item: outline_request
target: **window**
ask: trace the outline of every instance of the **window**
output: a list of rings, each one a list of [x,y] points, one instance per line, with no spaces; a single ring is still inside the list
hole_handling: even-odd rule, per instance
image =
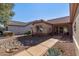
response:
[[[64,27],[64,32],[67,33],[68,32],[68,28],[66,27]]]
[[[60,33],[63,33],[63,27],[60,27]]]
[[[43,32],[43,28],[40,24],[39,26],[36,26],[37,33],[38,32]]]
[[[75,21],[74,27],[74,31],[76,34],[76,23]]]

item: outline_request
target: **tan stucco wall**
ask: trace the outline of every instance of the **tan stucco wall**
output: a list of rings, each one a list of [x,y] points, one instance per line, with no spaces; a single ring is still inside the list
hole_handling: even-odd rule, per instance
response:
[[[76,12],[75,19],[73,23],[73,38],[75,46],[76,55],[78,55],[79,57],[79,6]],[[76,27],[76,31],[74,31],[74,24]]]
[[[32,24],[31,24],[27,26],[8,26],[8,30],[14,32],[16,34],[23,34],[28,31],[32,31]]]
[[[31,31],[32,33],[32,26],[33,28],[32,24],[30,24],[24,27],[25,28],[24,31],[26,32],[27,31]]]
[[[52,32],[52,25],[44,23],[40,22],[42,23],[37,23],[33,25],[33,34],[36,34],[37,33],[36,28],[37,25],[40,25],[44,28],[43,33],[43,34],[47,34]]]
[[[8,26],[8,30],[14,32],[16,34],[23,34],[24,32],[24,30],[25,28],[21,26]]]
[[[43,33],[43,34],[47,34],[52,32],[52,25],[44,23],[40,22],[42,23],[37,23],[33,24],[35,25],[31,24],[27,26],[8,26],[8,30],[14,32],[16,34],[23,34],[28,31],[31,31],[33,35],[34,34],[37,34],[36,27],[36,25],[40,25],[44,28]]]

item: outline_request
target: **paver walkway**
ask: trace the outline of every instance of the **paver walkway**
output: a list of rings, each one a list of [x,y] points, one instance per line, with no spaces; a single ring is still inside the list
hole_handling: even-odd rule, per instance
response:
[[[58,39],[50,38],[52,39],[48,39],[48,40],[41,43],[35,46],[29,48],[14,55],[15,56],[40,56],[44,55],[47,51],[47,50],[53,46],[54,46],[55,43],[58,42]]]

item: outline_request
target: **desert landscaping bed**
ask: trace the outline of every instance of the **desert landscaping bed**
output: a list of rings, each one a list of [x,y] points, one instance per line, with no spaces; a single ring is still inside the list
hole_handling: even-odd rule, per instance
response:
[[[14,38],[10,38],[8,39],[4,39],[0,40],[0,55],[3,56],[8,56],[18,53],[18,52],[23,50],[24,49],[29,48],[29,46],[23,46],[23,44],[22,44],[17,40]]]
[[[19,37],[16,37],[18,38],[12,37],[8,39],[7,38],[5,39],[1,39],[0,42],[0,56],[11,56],[26,49],[30,48],[30,47],[38,44],[48,39],[49,38],[51,37],[47,36],[49,37],[45,36],[40,36],[42,37],[36,36],[35,37],[33,36],[34,37],[30,36],[26,37],[28,36],[23,36]]]
[[[22,51],[31,47],[32,46],[37,45],[53,37],[51,36],[27,36],[29,37],[25,36],[20,36],[22,37],[16,37],[18,38],[12,37],[8,39],[7,38],[5,39],[1,39],[0,42],[0,55],[3,56],[11,56],[16,54]],[[73,43],[70,39],[61,39],[60,37],[59,41],[51,48],[56,48],[60,50],[63,54],[63,56],[74,56],[75,55],[75,51]],[[47,54],[46,52],[45,56]],[[57,38],[57,37],[56,36],[56,38]],[[58,36],[58,38],[59,38],[59,37]]]
[[[55,45],[54,46],[52,46],[52,48],[49,49],[45,54],[45,56],[49,55],[48,56],[75,56],[76,54],[75,54],[75,47],[74,47],[73,39],[70,36],[69,37],[66,37],[65,36],[63,37],[63,36],[53,36],[53,38],[55,38],[58,39],[59,41],[55,43]],[[49,53],[50,51],[54,53]],[[60,55],[57,55],[57,54],[60,54]],[[57,51],[59,51],[58,53]],[[51,50],[49,51],[49,50]],[[56,51],[56,50],[58,50]],[[56,52],[56,53],[55,53]]]
[[[56,49],[58,50],[63,54],[59,56],[75,56],[76,54],[75,55],[75,50],[73,42],[67,41],[61,41],[61,40],[57,42],[51,49]],[[48,53],[47,51],[45,55],[49,55],[48,54]],[[58,56],[54,54],[56,53],[54,53],[52,54],[55,56]],[[52,51],[58,53],[60,52]],[[50,54],[49,54],[50,57],[52,55]]]

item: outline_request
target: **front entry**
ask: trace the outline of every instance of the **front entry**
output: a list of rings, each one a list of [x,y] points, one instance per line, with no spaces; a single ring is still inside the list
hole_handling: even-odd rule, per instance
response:
[[[67,27],[59,26],[61,27],[57,26],[54,28],[54,34],[57,35],[65,35],[65,33],[68,33],[68,28]]]

